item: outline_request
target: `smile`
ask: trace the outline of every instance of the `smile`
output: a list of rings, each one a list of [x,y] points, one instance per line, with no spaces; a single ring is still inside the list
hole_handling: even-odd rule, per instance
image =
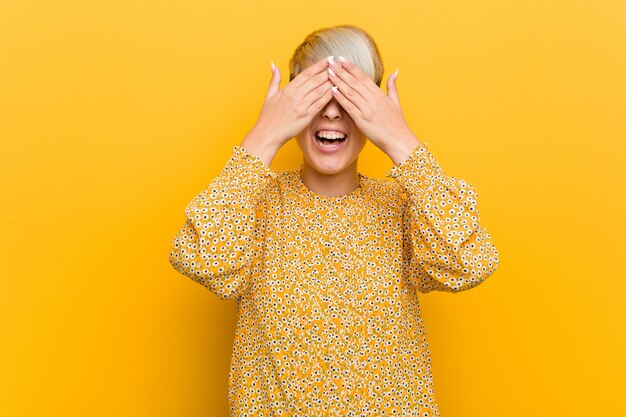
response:
[[[333,153],[337,151],[342,148],[347,141],[349,137],[348,135],[342,132],[338,131],[325,130],[321,130],[316,132],[314,137],[314,141],[318,150],[323,153]]]

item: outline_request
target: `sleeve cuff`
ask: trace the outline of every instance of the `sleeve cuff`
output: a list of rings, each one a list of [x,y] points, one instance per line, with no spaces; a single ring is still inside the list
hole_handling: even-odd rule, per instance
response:
[[[233,148],[233,156],[238,162],[242,162],[250,169],[256,173],[261,176],[269,176],[273,178],[277,178],[277,173],[273,170],[267,165],[255,154],[242,147],[239,145],[235,145]]]
[[[440,177],[443,174],[442,169],[432,153],[428,149],[427,143],[423,142],[413,150],[405,160],[395,165],[386,172],[385,176],[396,180],[406,190],[408,194],[417,194],[427,188],[430,188]]]

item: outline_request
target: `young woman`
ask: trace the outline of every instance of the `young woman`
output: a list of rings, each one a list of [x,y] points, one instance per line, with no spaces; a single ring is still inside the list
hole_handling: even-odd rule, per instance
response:
[[[229,401],[232,416],[439,416],[431,370],[429,348],[417,294],[438,291],[459,292],[477,286],[497,269],[498,253],[487,230],[480,224],[476,192],[466,181],[446,175],[425,144],[420,142],[407,126],[400,106],[396,84],[397,71],[387,79],[387,95],[380,89],[383,67],[378,49],[370,35],[356,26],[344,25],[313,31],[296,50],[290,62],[290,83],[280,91],[280,71],[272,64],[273,76],[258,120],[214,180],[185,207],[186,222],[173,240],[169,260],[176,270],[211,290],[222,299],[236,299],[239,313],[229,377]],[[383,179],[366,176],[357,170],[357,158],[368,138],[395,163]],[[269,166],[279,148],[294,136],[304,156],[300,169],[275,172]]]

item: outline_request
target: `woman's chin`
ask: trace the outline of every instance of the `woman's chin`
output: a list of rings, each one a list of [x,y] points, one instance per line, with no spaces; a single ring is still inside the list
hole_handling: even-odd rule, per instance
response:
[[[347,165],[344,158],[332,157],[327,156],[329,155],[312,155],[310,159],[312,167],[318,172],[325,175],[333,175],[343,171],[347,168]]]

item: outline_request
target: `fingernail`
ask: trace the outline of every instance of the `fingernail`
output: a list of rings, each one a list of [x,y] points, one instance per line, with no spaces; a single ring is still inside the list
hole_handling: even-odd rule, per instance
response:
[[[276,67],[275,68],[275,64],[271,61],[271,71],[274,72]]]
[[[397,79],[398,71],[399,73],[399,68],[397,68],[394,74],[394,80]]]
[[[336,67],[337,64],[336,63],[333,56],[330,56],[328,60],[330,66],[335,67]]]
[[[346,58],[345,58],[342,56],[338,56],[339,61],[343,64],[345,65],[347,62]]]
[[[328,71],[330,75],[334,77],[335,76],[335,72],[330,68],[328,68]]]
[[[337,86],[333,86],[331,87],[333,94],[338,94],[338,88]]]

